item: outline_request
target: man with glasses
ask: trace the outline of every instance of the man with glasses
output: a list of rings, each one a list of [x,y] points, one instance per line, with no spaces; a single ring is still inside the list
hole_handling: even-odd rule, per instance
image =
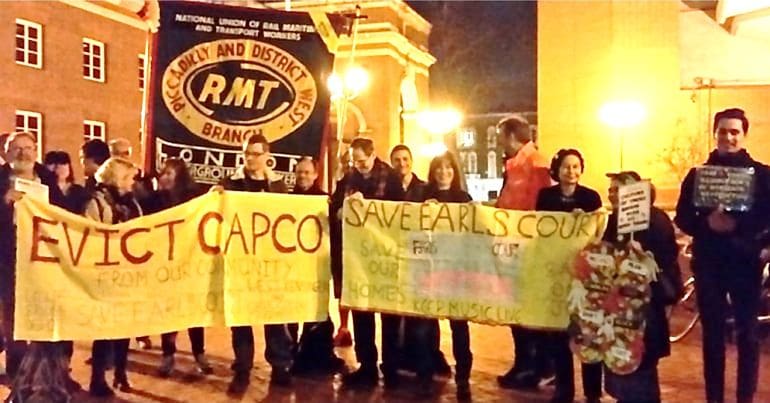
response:
[[[221,186],[216,186],[211,190],[218,191],[227,190],[253,192],[287,193],[288,189],[281,176],[276,174],[270,167],[270,146],[268,140],[262,135],[253,135],[243,144],[244,165],[238,168],[232,176],[224,180]],[[265,348],[265,358],[272,368],[270,384],[280,386],[290,386],[292,380],[289,370],[292,365],[293,343],[288,324],[272,324],[264,326]],[[252,326],[237,326],[231,328],[232,336],[232,345],[235,357],[232,367],[234,375],[228,389],[228,394],[235,395],[243,395],[250,384],[250,375],[254,359],[254,339]]]
[[[391,167],[377,157],[374,152],[374,142],[370,139],[360,137],[353,140],[350,147],[353,168],[340,183],[345,184],[335,190],[332,200],[332,209],[337,215],[341,214],[344,198],[349,197],[396,201],[403,201],[404,193],[399,176]],[[379,380],[377,365],[378,356],[375,341],[375,314],[370,312],[352,310],[355,339],[354,344],[357,358],[361,365],[357,370],[343,377],[343,384],[348,387],[358,387],[371,388],[376,386]],[[386,389],[392,389],[398,386],[398,338],[401,316],[381,313],[382,331],[382,370]]]
[[[17,132],[10,135],[6,144],[6,153],[7,163],[0,167],[0,194],[2,198],[0,205],[0,300],[3,310],[3,332],[8,338],[6,348],[6,368],[7,374],[11,379],[15,377],[27,349],[27,342],[13,339],[15,295],[16,233],[16,226],[14,222],[14,204],[23,197],[23,193],[15,188],[16,179],[35,182],[48,187],[49,202],[60,207],[64,205],[64,198],[57,184],[55,176],[44,166],[36,162],[37,154],[37,144],[35,136],[26,132]]]

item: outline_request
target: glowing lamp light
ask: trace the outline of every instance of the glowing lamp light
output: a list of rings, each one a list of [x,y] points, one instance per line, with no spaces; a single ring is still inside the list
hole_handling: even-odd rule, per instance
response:
[[[347,70],[345,74],[344,85],[351,93],[355,94],[359,94],[365,90],[369,85],[369,76],[366,70],[358,66],[354,66]]]
[[[428,157],[434,157],[444,153],[448,150],[447,146],[442,142],[436,142],[432,143],[423,144],[420,148],[420,153]]]
[[[336,73],[332,73],[327,80],[327,86],[333,100],[338,100],[343,99],[352,100],[368,88],[370,80],[368,72],[359,66],[354,66],[345,71],[342,77]]]
[[[430,133],[436,135],[449,133],[450,132],[457,128],[462,121],[462,114],[456,110],[450,109],[445,110],[429,111],[420,112],[417,116],[417,120],[419,125]]]
[[[607,125],[614,128],[626,128],[635,126],[639,124],[646,118],[647,112],[644,105],[636,101],[613,101],[603,104],[599,111],[599,117],[602,122]]]
[[[343,83],[340,77],[336,73],[332,73],[327,80],[327,86],[330,92],[332,99],[337,99],[342,97],[344,89],[343,88]]]

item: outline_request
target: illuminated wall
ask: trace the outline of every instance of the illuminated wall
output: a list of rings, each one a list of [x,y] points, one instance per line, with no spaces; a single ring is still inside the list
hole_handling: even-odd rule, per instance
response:
[[[624,169],[638,169],[643,176],[660,176],[662,168],[653,163],[663,144],[663,139],[676,133],[676,116],[679,75],[677,36],[678,30],[678,4],[671,2],[592,2],[588,3],[547,1],[538,3],[538,98],[539,136],[541,149],[550,156],[560,148],[576,148],[583,152],[587,164],[583,183],[604,193],[607,186],[605,173],[620,169],[620,135],[624,136],[623,147]],[[605,102],[630,99],[646,106],[648,117],[637,127],[618,130],[607,127],[599,120],[598,111]]]
[[[671,206],[678,196],[679,182],[689,166],[700,163],[713,145],[711,134],[711,118],[715,112],[728,107],[739,106],[746,110],[752,122],[748,146],[753,155],[763,161],[770,161],[770,122],[765,114],[770,107],[770,80],[749,82],[742,78],[759,70],[747,61],[767,54],[770,49],[758,42],[750,43],[734,34],[713,19],[713,10],[693,10],[677,2],[655,2],[599,1],[589,2],[543,1],[538,3],[538,105],[540,144],[545,153],[552,154],[560,148],[572,147],[580,149],[586,158],[587,168],[583,182],[604,194],[607,186],[606,172],[620,169],[620,135],[624,136],[624,168],[637,170],[645,177],[651,177],[659,190],[660,205]],[[641,102],[647,108],[647,117],[636,128],[612,129],[599,121],[598,110],[606,101],[627,100]]]

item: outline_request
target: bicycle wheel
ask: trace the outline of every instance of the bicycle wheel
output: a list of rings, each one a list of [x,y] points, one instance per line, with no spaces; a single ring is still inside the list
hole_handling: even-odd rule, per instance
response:
[[[668,314],[670,333],[670,342],[678,342],[685,338],[693,329],[699,320],[700,316],[697,305],[697,301],[695,287],[695,281],[694,277],[690,277],[684,284],[684,295],[677,304],[669,308]]]

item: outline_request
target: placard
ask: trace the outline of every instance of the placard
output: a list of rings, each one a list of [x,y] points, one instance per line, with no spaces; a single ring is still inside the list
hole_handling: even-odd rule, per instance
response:
[[[715,208],[721,205],[727,211],[748,211],[754,202],[753,197],[754,177],[755,171],[753,167],[702,166],[696,169],[694,203],[695,207]]]
[[[636,183],[620,186],[618,190],[619,206],[618,210],[617,231],[618,234],[626,234],[645,230],[649,228],[650,218],[651,196],[651,188],[648,180]]]

